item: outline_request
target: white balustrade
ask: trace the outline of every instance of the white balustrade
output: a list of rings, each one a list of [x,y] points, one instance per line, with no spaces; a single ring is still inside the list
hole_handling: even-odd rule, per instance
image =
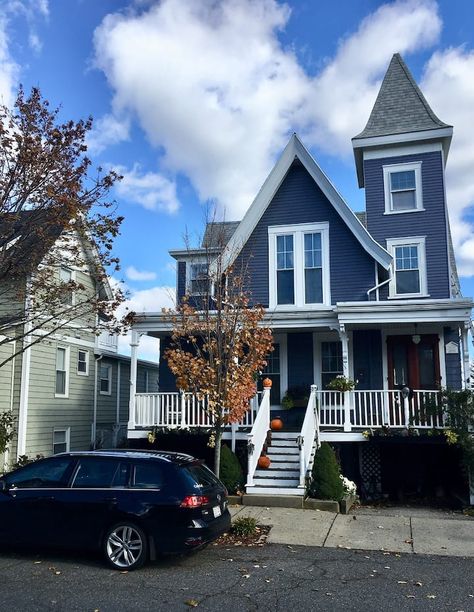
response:
[[[248,435],[247,445],[248,453],[248,467],[247,486],[253,486],[253,480],[258,461],[265,442],[270,425],[270,388],[264,388],[263,394],[259,408],[254,420],[253,426],[251,431]]]
[[[304,488],[306,474],[308,470],[310,462],[312,450],[315,438],[319,443],[319,417],[317,403],[317,386],[312,384],[311,390],[300,435],[298,439],[300,450],[300,475],[299,486]]]

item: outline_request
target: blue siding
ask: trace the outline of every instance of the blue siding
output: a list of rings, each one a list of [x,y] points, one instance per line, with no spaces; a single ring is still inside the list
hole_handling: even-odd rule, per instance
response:
[[[365,251],[303,166],[298,161],[292,165],[277,192],[252,233],[237,259],[236,269],[247,268],[252,301],[268,308],[269,302],[268,226],[318,222],[329,222],[331,295],[332,302],[367,300],[366,291],[375,284],[374,261]]]
[[[353,333],[353,349],[354,371],[354,377],[358,382],[356,388],[362,390],[383,389],[382,352],[382,343],[380,330],[355,330]]]
[[[302,332],[300,333],[288,333],[287,338],[288,364],[288,387],[301,386],[307,387],[309,393],[311,384],[314,382],[313,363],[313,337],[311,332]]]
[[[428,293],[431,298],[450,298],[445,204],[444,189],[444,171],[440,151],[414,155],[410,155],[368,160],[364,162],[367,226],[370,233],[382,246],[386,247],[386,239],[413,236],[426,236],[426,252]],[[383,165],[421,161],[423,203],[424,211],[412,212],[404,214],[384,215],[385,208],[383,172]],[[380,299],[385,299],[388,291],[386,287],[380,290]]]
[[[186,261],[177,261],[177,300],[178,304],[185,294],[186,290]]]
[[[460,345],[458,330],[447,327],[444,330],[444,346],[453,341],[458,347],[458,354],[450,353],[445,353],[446,377],[446,381],[444,381],[443,385],[451,389],[458,390],[462,388],[462,376],[461,363],[462,349]]]
[[[159,388],[160,392],[173,392],[177,391],[176,381],[175,377],[168,366],[168,363],[164,356],[166,349],[170,347],[171,340],[170,336],[160,340],[160,350],[159,373]]]

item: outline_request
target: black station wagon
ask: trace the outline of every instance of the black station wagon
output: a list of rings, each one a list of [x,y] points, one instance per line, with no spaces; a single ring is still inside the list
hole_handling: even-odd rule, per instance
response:
[[[227,492],[224,486],[202,462],[188,455],[169,452],[128,450],[65,453],[34,462],[5,475],[0,480],[0,543],[55,547],[70,549],[101,549],[107,561],[113,568],[131,570],[140,567],[149,558],[154,560],[159,553],[179,553],[199,548],[216,539],[230,527],[230,516],[227,506]]]

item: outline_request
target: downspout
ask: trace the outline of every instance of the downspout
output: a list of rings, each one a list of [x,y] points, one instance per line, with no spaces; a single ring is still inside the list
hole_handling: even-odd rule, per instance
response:
[[[389,278],[382,282],[377,284],[373,287],[367,291],[367,296],[369,301],[370,299],[370,293],[376,290],[393,280],[392,267],[390,267],[388,271],[389,271]]]
[[[28,281],[25,302],[25,311],[26,321],[24,327],[24,335],[23,342],[26,347],[23,352],[22,357],[22,364],[20,390],[20,396],[18,422],[17,459],[26,453],[26,440],[28,412],[29,387],[30,379],[31,353],[31,346],[29,346],[31,339],[30,333],[33,325],[29,319],[29,289],[30,281]]]
[[[95,360],[95,367],[94,390],[93,415],[92,429],[91,438],[91,443],[92,449],[96,449],[96,440],[97,418],[98,396],[98,364],[102,359],[103,355],[97,356],[99,357],[94,356]]]
[[[15,372],[16,356],[12,360],[11,376],[10,387],[10,405],[9,409],[11,414],[13,415],[14,399],[14,390]],[[2,469],[5,470],[5,467],[9,465],[9,461],[11,449],[11,441],[7,446],[4,453],[4,457]],[[12,344],[13,346],[12,350],[14,355],[16,351],[16,340],[14,340]]]
[[[115,424],[113,430],[113,442],[115,448],[118,444],[118,436],[120,429],[120,406],[121,384],[121,363],[122,362],[118,361],[117,366],[117,387],[116,391],[117,395],[116,402],[116,417]]]

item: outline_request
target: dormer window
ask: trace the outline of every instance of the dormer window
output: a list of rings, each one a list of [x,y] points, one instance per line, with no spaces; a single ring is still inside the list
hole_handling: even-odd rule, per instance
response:
[[[383,167],[385,199],[385,214],[393,214],[418,211],[423,209],[421,179],[421,162],[388,165]]]
[[[315,308],[330,304],[329,259],[329,223],[316,223],[314,224],[301,224],[290,226],[273,226],[268,228],[269,240],[269,296],[270,308],[286,308],[290,307]]]
[[[189,263],[189,275],[188,292],[192,295],[204,295],[208,293],[209,289],[209,280],[208,267],[207,263]]]

